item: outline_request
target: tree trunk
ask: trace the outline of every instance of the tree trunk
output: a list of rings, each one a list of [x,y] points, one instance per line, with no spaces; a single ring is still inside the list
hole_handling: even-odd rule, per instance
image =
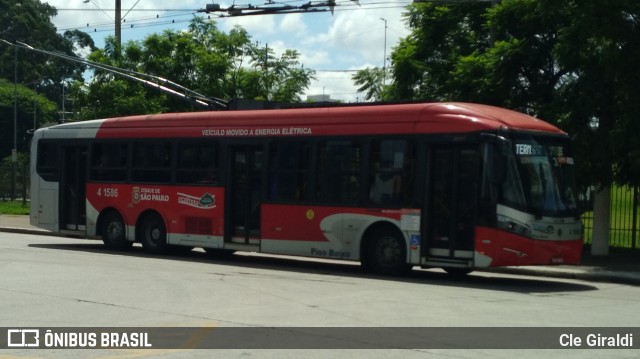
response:
[[[599,186],[600,190],[596,191],[594,200],[593,223],[592,243],[591,248],[591,254],[595,256],[605,256],[609,254],[610,215],[611,205],[611,188],[608,184],[607,186]]]

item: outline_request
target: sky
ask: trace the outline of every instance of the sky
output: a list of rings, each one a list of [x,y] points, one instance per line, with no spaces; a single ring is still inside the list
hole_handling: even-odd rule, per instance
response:
[[[364,101],[364,93],[359,93],[351,78],[355,71],[369,67],[383,67],[385,56],[388,60],[394,46],[409,33],[402,17],[411,0],[336,0],[335,12],[318,12],[246,16],[218,17],[221,13],[211,13],[210,17],[222,31],[227,32],[235,25],[239,25],[248,31],[253,40],[272,49],[279,55],[287,48],[300,52],[300,61],[305,67],[316,71],[316,78],[302,96],[303,101],[309,95],[323,95],[346,102]],[[186,28],[198,9],[203,9],[214,2],[206,0],[122,0],[122,42],[142,40],[151,33],[159,33],[168,29],[180,30]],[[114,35],[115,0],[40,0],[58,8],[58,15],[51,20],[60,33],[70,29],[78,29],[90,33],[98,47],[103,47],[105,36]],[[240,0],[233,2],[218,2],[224,9],[232,5],[241,6],[275,6],[282,5],[299,6],[310,2],[306,0],[266,0],[256,3]]]

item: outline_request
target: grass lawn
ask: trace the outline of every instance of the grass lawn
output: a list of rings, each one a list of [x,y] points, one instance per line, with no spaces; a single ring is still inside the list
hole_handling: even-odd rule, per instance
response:
[[[30,208],[30,202],[26,202],[23,206],[23,201],[0,201],[0,214],[24,215],[28,215]]]

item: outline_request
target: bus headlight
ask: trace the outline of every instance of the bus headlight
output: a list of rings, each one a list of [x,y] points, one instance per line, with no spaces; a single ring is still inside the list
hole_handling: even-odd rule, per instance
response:
[[[497,224],[498,228],[503,230],[523,236],[527,237],[531,237],[531,229],[527,225],[520,223],[510,218],[499,214]]]

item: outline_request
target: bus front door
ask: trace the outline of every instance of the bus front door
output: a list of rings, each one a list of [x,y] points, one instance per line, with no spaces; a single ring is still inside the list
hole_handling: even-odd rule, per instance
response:
[[[472,264],[474,245],[474,238],[477,204],[477,194],[479,175],[479,160],[478,147],[474,145],[452,145],[435,145],[430,152],[430,164],[428,179],[427,210],[425,215],[427,247],[426,257],[430,260],[454,261],[466,265]]]
[[[60,229],[71,231],[86,231],[86,187],[87,165],[87,147],[75,145],[62,145],[62,151],[61,172],[59,197],[60,215]]]
[[[261,201],[263,185],[264,151],[263,146],[233,146],[229,147],[230,155],[228,186],[227,202],[227,222],[225,226],[225,241],[243,244],[259,244],[260,236],[260,221]]]

